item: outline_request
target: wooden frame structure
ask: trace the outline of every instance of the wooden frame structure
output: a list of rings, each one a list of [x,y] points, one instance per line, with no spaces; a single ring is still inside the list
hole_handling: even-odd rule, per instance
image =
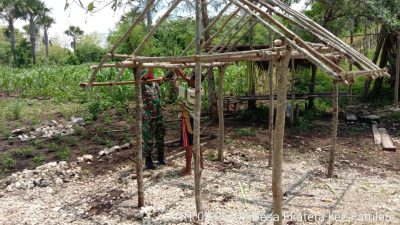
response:
[[[223,78],[226,67],[236,61],[269,61],[270,65],[275,65],[277,74],[277,114],[276,129],[273,135],[271,120],[269,125],[271,132],[271,146],[273,146],[272,156],[269,160],[273,167],[272,187],[273,191],[273,213],[281,219],[273,224],[282,224],[282,189],[281,184],[283,140],[284,135],[287,74],[291,59],[303,58],[308,60],[320,68],[331,77],[334,85],[332,141],[328,171],[328,177],[332,177],[336,148],[338,117],[338,83],[351,84],[356,76],[366,76],[372,79],[382,76],[389,76],[385,69],[381,69],[364,56],[315,22],[278,0],[231,0],[206,28],[202,28],[200,0],[196,0],[195,8],[196,12],[196,37],[179,56],[166,56],[158,57],[140,56],[139,53],[160,26],[181,2],[181,0],[175,0],[166,12],[152,28],[131,55],[125,55],[115,54],[115,50],[131,33],[136,26],[143,20],[145,15],[153,6],[155,0],[149,0],[146,6],[125,33],[102,59],[98,65],[93,67],[92,75],[88,83],[81,84],[82,87],[123,85],[134,84],[136,88],[136,105],[137,109],[136,138],[138,195],[138,207],[144,206],[143,171],[141,130],[143,101],[142,103],[140,71],[142,68],[155,67],[163,68],[190,67],[195,69],[196,85],[196,98],[194,122],[195,191],[197,215],[204,214],[201,198],[201,171],[199,159],[200,147],[200,113],[201,105],[200,90],[201,82],[200,78],[202,68],[218,68],[219,74],[219,131],[218,159],[223,162],[224,135],[223,98]],[[246,28],[251,29],[257,24],[263,25],[270,31],[269,38],[266,36],[266,43],[273,47],[257,50],[233,52],[232,50],[239,42],[238,34],[249,22],[251,17],[253,22]],[[215,48],[205,51],[204,47],[211,43],[215,37],[219,36],[229,22],[237,16],[246,22],[222,36],[222,40],[229,39],[224,43],[218,43],[219,48]],[[315,44],[306,42],[272,16],[279,17],[308,32],[320,40],[320,44]],[[96,75],[101,69],[111,67],[121,69],[114,81],[103,83],[95,83]],[[208,40],[202,41],[202,36],[206,31],[210,31],[222,17],[229,8],[233,8],[233,12],[225,19]],[[348,60],[360,70],[358,71],[346,71],[336,63],[343,58]],[[120,82],[119,80],[125,69],[133,69],[135,80]],[[112,58],[124,59],[120,62],[105,64]],[[186,54],[195,45],[195,55]],[[272,43],[272,36],[281,38]],[[273,66],[270,66],[269,75],[271,79]],[[270,91],[274,88],[270,81]],[[273,111],[273,101],[269,110]]]

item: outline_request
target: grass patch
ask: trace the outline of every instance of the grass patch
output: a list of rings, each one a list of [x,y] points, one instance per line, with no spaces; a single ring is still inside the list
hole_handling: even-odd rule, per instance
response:
[[[234,132],[235,136],[241,137],[244,136],[255,136],[256,132],[256,128],[252,127],[247,127],[249,128],[240,128],[235,130]]]
[[[44,164],[45,160],[45,158],[43,154],[38,154],[40,155],[35,156],[32,160],[35,166],[36,167],[37,167]]]
[[[14,168],[17,162],[17,161],[10,155],[7,154],[3,156],[2,163],[5,168],[8,169]]]
[[[19,100],[17,100],[9,105],[8,109],[10,116],[12,120],[18,120],[22,117],[23,103]]]
[[[63,146],[59,148],[57,152],[57,156],[60,161],[67,161],[69,159],[70,153],[70,149],[68,147],[64,146]]]
[[[34,156],[34,152],[35,152],[33,147],[25,147],[27,148],[17,149],[14,151],[17,156],[25,158],[30,158]]]
[[[389,119],[393,122],[400,122],[400,111],[395,111],[397,112],[393,112],[389,115]]]

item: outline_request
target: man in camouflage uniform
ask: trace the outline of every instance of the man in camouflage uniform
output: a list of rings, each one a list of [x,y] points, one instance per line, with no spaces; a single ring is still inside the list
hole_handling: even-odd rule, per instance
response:
[[[145,165],[146,169],[154,169],[156,168],[154,164],[152,156],[153,145],[153,141],[155,138],[155,145],[157,149],[157,159],[160,165],[165,165],[164,147],[164,143],[165,129],[162,112],[161,99],[161,90],[159,84],[156,82],[143,82],[142,92],[144,108],[143,109],[143,123],[142,127],[144,156],[145,156]],[[148,70],[142,70],[141,76],[143,81],[147,80],[154,79],[153,68],[149,68]]]

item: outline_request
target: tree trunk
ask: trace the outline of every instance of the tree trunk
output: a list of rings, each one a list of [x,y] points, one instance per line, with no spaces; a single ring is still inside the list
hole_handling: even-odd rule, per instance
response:
[[[218,108],[219,128],[219,135],[218,154],[218,160],[221,162],[225,161],[224,160],[223,152],[224,144],[224,115],[223,96],[223,89],[224,75],[226,67],[219,67],[219,87],[218,104]]]
[[[328,168],[328,172],[327,176],[328,178],[332,178],[333,177],[334,169],[334,164],[336,152],[337,138],[338,118],[339,111],[338,98],[338,82],[334,80],[333,85],[333,103],[332,101],[333,107],[333,116],[332,135],[332,141],[330,151]]]
[[[201,65],[199,61],[196,61],[195,74],[195,98],[194,121],[194,162],[195,166],[194,170],[195,174],[194,176],[195,186],[195,198],[197,217],[199,220],[204,221],[204,212],[202,203],[201,182],[201,177],[202,173],[200,165],[200,129],[201,99]],[[202,33],[202,25],[201,0],[195,0],[196,6],[195,5],[196,10],[196,55],[201,55]]]
[[[312,95],[315,91],[315,83],[317,71],[317,67],[314,65],[312,65],[311,68],[311,78],[309,86],[309,93]],[[310,99],[309,97],[309,102],[307,108],[308,110],[312,110],[314,107],[314,99],[312,96]]]
[[[277,84],[277,108],[276,125],[274,143],[273,159],[272,180],[273,202],[273,217],[279,218],[279,221],[274,221],[274,225],[282,225],[283,221],[282,212],[282,200],[283,196],[282,191],[282,163],[283,143],[284,139],[285,117],[285,106],[287,95],[287,83],[288,69],[291,56],[291,49],[288,49],[285,55],[281,59],[278,66],[277,71],[277,77],[278,75]]]
[[[382,46],[382,51],[380,59],[379,67],[382,68],[386,67],[389,59],[390,50],[389,50],[394,44],[391,40],[389,36],[386,36],[384,39],[383,48]],[[383,81],[383,77],[380,77],[375,80],[373,88],[371,92],[372,95],[375,96],[379,95],[382,85]],[[385,30],[386,32],[388,31],[386,30]]]
[[[14,22],[11,18],[9,21],[8,19],[8,27],[10,34],[9,33],[10,37],[10,45],[13,56],[13,63],[17,62],[16,61],[16,53],[17,55],[15,47],[16,42],[15,37],[15,33]]]
[[[399,100],[398,102],[399,96],[399,88],[400,64],[400,34],[397,34],[396,43],[396,50],[397,48],[396,57],[396,72],[395,89],[395,97],[394,95],[395,105],[397,109],[399,106]]]
[[[36,64],[36,29],[34,20],[32,16],[31,16],[29,21],[29,25],[30,39],[31,45],[32,63],[35,64]]]
[[[348,98],[348,104],[351,104],[353,100],[352,93],[352,85],[354,84],[350,83],[350,85],[348,87],[348,92],[347,90]],[[352,31],[350,31],[350,46],[353,47],[354,39],[354,27]],[[350,59],[349,62],[349,71],[353,71],[353,63]]]
[[[215,86],[214,71],[211,67],[207,72],[208,90],[208,97],[209,105],[208,112],[209,112],[212,123],[215,124],[218,122],[218,102],[217,102]],[[209,20],[207,10],[207,0],[200,0],[201,2],[202,24],[203,27],[207,27],[209,23]],[[208,30],[204,32],[204,40],[209,40],[210,36],[209,30]],[[208,48],[211,44],[211,43],[203,47]]]
[[[247,63],[248,72],[249,88],[249,96],[255,96],[255,87],[254,80],[255,71],[254,62],[250,61],[248,62]],[[254,31],[253,27],[251,27],[251,29],[249,31],[249,46],[251,50],[253,47],[253,43],[254,37],[253,39]],[[255,110],[256,108],[256,101],[254,100],[249,100],[248,103],[248,109],[251,110]],[[253,23],[254,19],[252,16],[251,19],[249,21],[249,26]]]
[[[291,110],[290,117],[291,121],[291,126],[294,126],[294,119],[295,97],[295,62],[293,58],[291,61],[291,76],[292,74],[291,81],[291,90],[292,94],[291,105]]]
[[[150,30],[152,26],[152,11],[150,10],[148,11],[147,11],[146,15],[147,25],[147,29]]]
[[[135,76],[135,80],[136,102],[136,124],[135,128],[136,134],[136,165],[138,196],[138,208],[145,206],[144,199],[144,191],[143,170],[143,160],[142,151],[143,147],[142,142],[142,131],[143,109],[142,89],[141,80],[141,75],[140,77],[141,69],[141,64],[134,70]]]
[[[46,54],[46,58],[50,57],[49,56],[49,45],[48,34],[48,30],[46,26],[44,29],[44,38],[45,46]]]
[[[72,42],[72,47],[75,52],[76,48],[77,38],[74,34]]]
[[[383,54],[385,54],[387,48],[386,43],[386,29],[382,28],[378,36],[377,45],[374,56],[373,61],[373,63],[377,64],[380,55],[382,51],[382,57],[387,57]],[[363,98],[364,101],[367,101],[370,87],[372,80],[367,77],[364,83]],[[380,85],[382,81],[382,78],[377,78],[379,84],[377,86],[380,90]],[[374,86],[374,88],[377,83],[377,81],[375,81]],[[381,65],[382,63],[382,58],[381,60]]]

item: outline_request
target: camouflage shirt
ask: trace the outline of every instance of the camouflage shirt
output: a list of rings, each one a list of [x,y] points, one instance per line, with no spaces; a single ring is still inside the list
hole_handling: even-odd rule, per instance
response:
[[[143,109],[143,118],[146,119],[153,118],[162,117],[161,102],[161,90],[159,85],[155,82],[152,83],[144,84],[142,90],[144,108]]]

